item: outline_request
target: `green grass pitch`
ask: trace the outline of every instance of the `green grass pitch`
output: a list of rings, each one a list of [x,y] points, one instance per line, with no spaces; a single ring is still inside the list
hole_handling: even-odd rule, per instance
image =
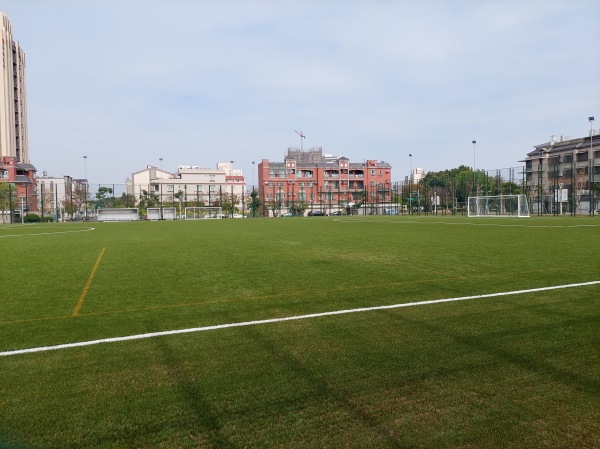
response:
[[[0,226],[0,447],[39,448],[276,448],[471,448],[600,447],[600,283],[546,291],[533,289],[600,281],[600,218],[576,217],[513,219],[397,216],[379,217],[300,218],[120,223],[55,224]],[[12,351],[165,331],[521,290],[535,290],[518,294],[310,318],[27,353]]]

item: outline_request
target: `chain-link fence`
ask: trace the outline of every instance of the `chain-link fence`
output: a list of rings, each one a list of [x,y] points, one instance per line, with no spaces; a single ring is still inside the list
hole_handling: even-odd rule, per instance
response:
[[[22,189],[10,182],[0,183],[0,223],[18,223],[26,221],[89,221],[97,219],[98,209],[121,208],[137,208],[140,220],[148,218],[147,209],[168,208],[175,219],[185,217],[185,207],[220,207],[225,216],[342,215],[466,215],[468,196],[526,194],[531,215],[553,214],[558,215],[594,215],[600,213],[600,167],[590,163],[589,167],[561,166],[547,162],[536,165],[528,162],[526,166],[492,170],[431,172],[419,179],[395,182],[390,185],[373,185],[360,189],[350,190],[330,189],[323,191],[312,190],[301,196],[299,192],[290,193],[261,191],[260,186],[237,185],[235,190],[226,185],[204,186],[187,185],[182,189],[169,189],[170,185],[88,184],[81,180],[56,178],[50,181],[39,178],[37,188]]]

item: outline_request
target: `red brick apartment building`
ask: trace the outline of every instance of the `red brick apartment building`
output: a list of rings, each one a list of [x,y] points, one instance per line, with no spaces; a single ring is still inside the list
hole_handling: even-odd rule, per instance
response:
[[[349,158],[323,155],[321,146],[305,151],[290,147],[283,162],[274,162],[264,159],[258,165],[258,192],[264,216],[286,214],[298,215],[318,211],[329,214],[336,213],[352,213],[358,204],[367,203],[373,204],[388,203],[392,201],[391,167],[389,163],[370,160],[360,163],[349,162]]]

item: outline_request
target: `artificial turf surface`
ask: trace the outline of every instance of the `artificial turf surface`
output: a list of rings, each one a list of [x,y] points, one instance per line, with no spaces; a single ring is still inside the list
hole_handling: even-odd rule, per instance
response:
[[[600,284],[584,286],[256,325],[0,357],[0,438],[6,446],[46,448],[129,447],[600,447]],[[0,352],[138,334],[334,311],[600,281],[600,222],[598,218],[470,219],[450,216],[428,217],[379,217],[301,218],[122,223],[52,224],[0,227]]]

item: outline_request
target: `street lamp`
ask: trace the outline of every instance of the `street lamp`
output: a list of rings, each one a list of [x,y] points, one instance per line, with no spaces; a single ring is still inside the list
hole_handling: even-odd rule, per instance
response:
[[[476,140],[472,140],[473,148],[473,187],[475,194],[476,195],[477,195],[476,178]]]
[[[409,214],[413,213],[412,212],[412,175],[413,177],[412,168],[412,154],[409,154],[409,204]]]
[[[543,198],[543,186],[542,182],[543,168],[544,150],[540,148],[539,153],[540,160],[539,158],[538,173],[538,216],[541,216],[543,212],[542,210]]]
[[[88,214],[88,207],[87,203],[88,191],[87,170],[87,155],[83,155],[84,163],[84,185],[85,205],[85,218],[87,222]]]
[[[595,210],[594,197],[595,193],[593,187],[594,178],[593,167],[590,167],[589,176],[590,177],[589,181],[590,205],[589,212],[591,216],[594,216]],[[594,116],[590,116],[588,119],[590,123],[590,149],[589,160],[594,161],[592,148],[593,144],[593,126]],[[589,165],[593,165],[593,161],[592,163]]]
[[[160,159],[159,157],[160,165],[161,171],[163,167],[162,163],[163,161],[163,160],[162,156]]]
[[[234,187],[233,170],[233,166],[234,162],[232,159],[230,162],[230,167],[229,171],[231,183],[231,218],[233,218],[234,212]]]

